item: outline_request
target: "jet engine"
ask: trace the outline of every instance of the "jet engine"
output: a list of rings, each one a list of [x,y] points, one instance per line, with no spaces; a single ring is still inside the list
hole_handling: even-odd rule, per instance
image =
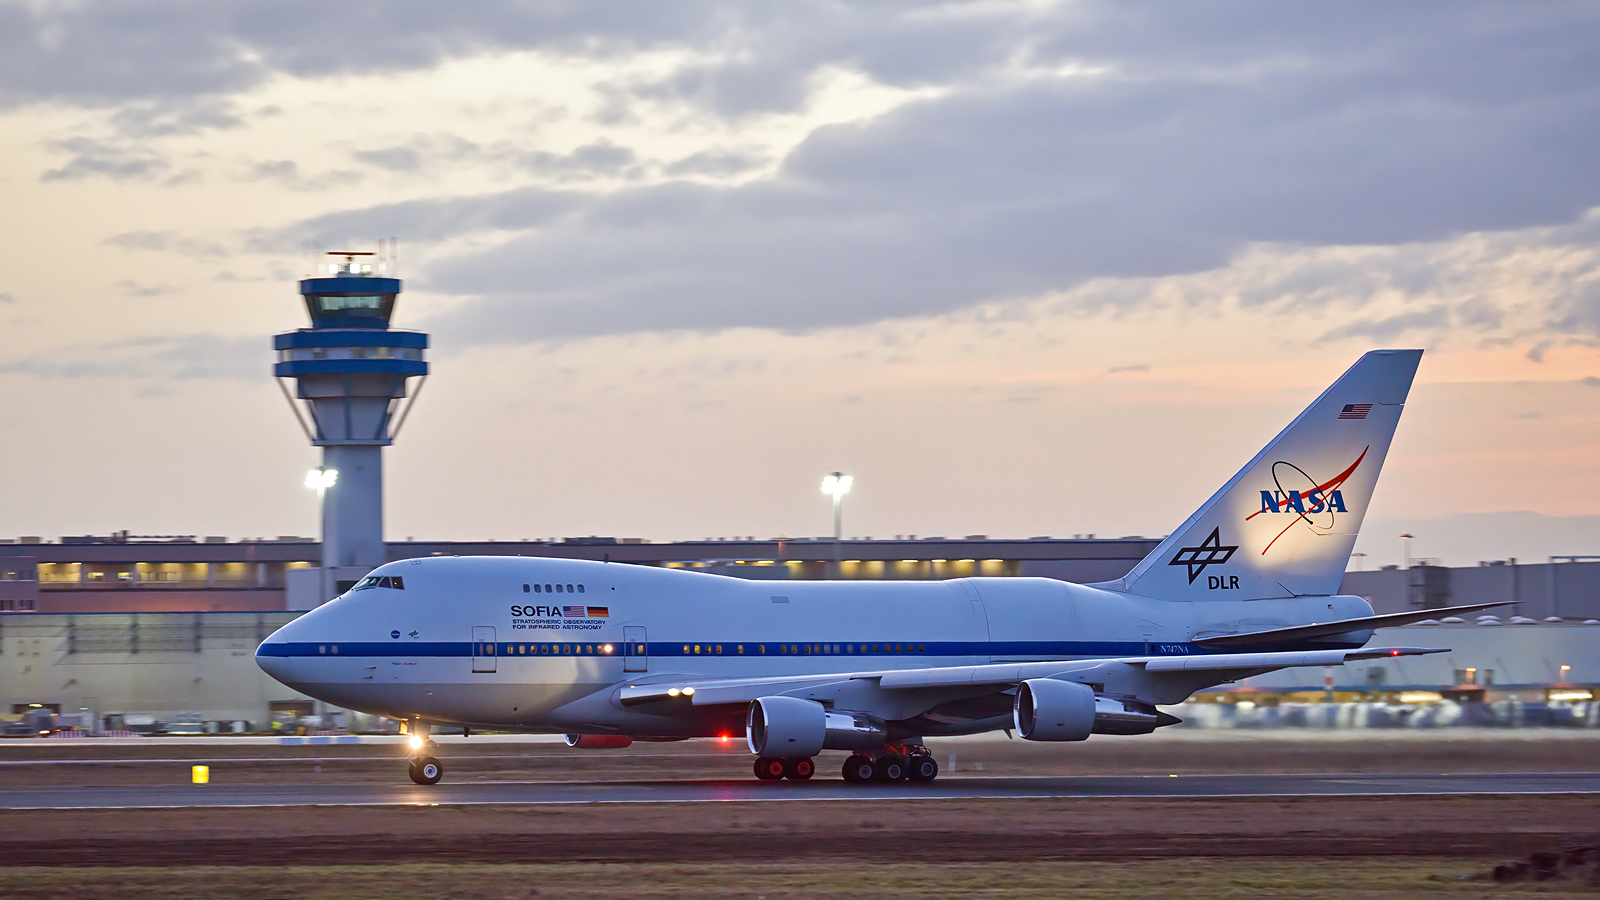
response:
[[[1179,718],[1157,710],[1153,705],[1134,699],[1096,695],[1088,685],[1051,679],[1032,679],[1019,684],[1014,706],[1014,724],[1019,734],[1026,739],[1041,741],[1083,741],[1093,734],[1111,734],[1128,735],[1149,733],[1160,727],[1181,722]]]
[[[1025,739],[1039,741],[1085,741],[1093,731],[1096,714],[1096,699],[1093,689],[1082,684],[1051,679],[1031,679],[1018,684],[1014,705],[1013,718],[1017,732]]]
[[[625,735],[601,734],[565,734],[564,739],[567,746],[582,749],[619,749],[629,747],[633,741],[632,737]]]
[[[783,696],[769,696],[752,701],[747,716],[747,743],[752,752],[760,756],[787,758],[811,757],[824,749],[847,750],[868,749],[885,744],[888,734],[886,722],[863,713],[830,711],[813,701]]]

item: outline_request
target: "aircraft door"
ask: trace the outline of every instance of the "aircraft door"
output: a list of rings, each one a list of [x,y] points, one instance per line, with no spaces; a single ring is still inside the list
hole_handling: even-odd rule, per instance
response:
[[[472,672],[477,673],[493,673],[497,671],[496,648],[496,629],[492,626],[473,626],[472,630]]]
[[[646,629],[642,626],[624,626],[624,672],[648,672],[648,643]]]

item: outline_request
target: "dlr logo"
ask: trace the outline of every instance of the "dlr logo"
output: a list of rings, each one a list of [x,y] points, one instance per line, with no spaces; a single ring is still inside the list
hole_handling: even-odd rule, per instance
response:
[[[1215,590],[1219,589],[1232,590],[1240,589],[1238,576],[1221,576],[1213,575],[1207,577],[1207,584],[1208,590]]]

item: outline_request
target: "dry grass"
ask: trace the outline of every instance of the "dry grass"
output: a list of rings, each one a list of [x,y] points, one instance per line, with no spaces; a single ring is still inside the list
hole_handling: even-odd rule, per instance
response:
[[[1565,883],[1511,887],[1464,880],[1489,866],[1470,862],[1402,859],[1366,860],[1176,859],[1117,862],[975,863],[938,866],[848,863],[624,864],[437,865],[102,869],[0,869],[0,896],[99,900],[153,898],[193,898],[197,900],[261,900],[265,898],[453,900],[522,900],[526,898],[887,898],[949,896],[1028,898],[1225,898],[1323,898],[1327,900],[1571,896],[1594,890]]]

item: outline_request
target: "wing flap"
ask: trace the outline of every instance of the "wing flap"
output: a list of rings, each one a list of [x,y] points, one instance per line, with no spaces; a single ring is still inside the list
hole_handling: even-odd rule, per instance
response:
[[[1302,640],[1415,623],[1429,619],[1509,605],[1513,605],[1518,601],[1498,601],[1487,603],[1387,614],[1238,634],[1199,636],[1192,639],[1193,643],[1211,649],[1239,648],[1295,640]]]

